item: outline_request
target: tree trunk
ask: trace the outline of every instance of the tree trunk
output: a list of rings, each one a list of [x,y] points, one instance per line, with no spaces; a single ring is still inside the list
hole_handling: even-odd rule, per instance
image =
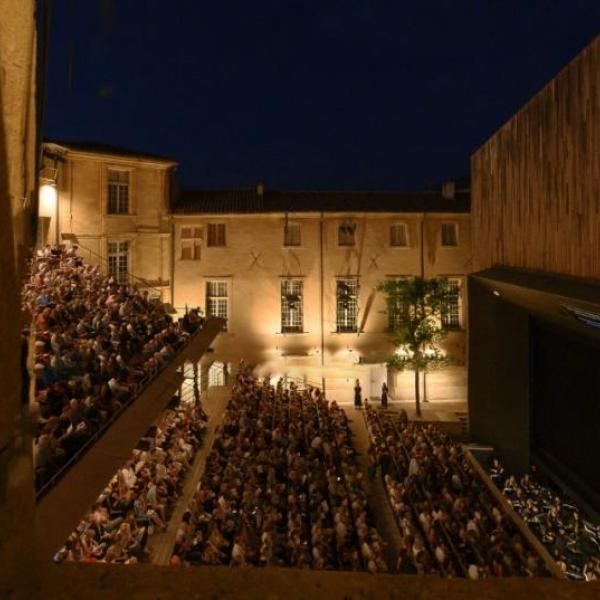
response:
[[[416,409],[416,413],[417,417],[421,417],[420,399],[419,378],[419,369],[417,368],[416,367],[414,371],[415,375],[415,395]]]

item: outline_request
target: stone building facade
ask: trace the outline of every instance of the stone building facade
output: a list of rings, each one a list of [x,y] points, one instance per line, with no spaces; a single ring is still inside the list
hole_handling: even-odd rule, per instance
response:
[[[456,286],[456,300],[445,316],[449,334],[444,343],[447,353],[454,358],[454,367],[428,376],[428,398],[465,399],[466,295],[463,290],[471,262],[469,187],[450,184],[441,189],[412,193],[386,192],[274,191],[261,184],[251,189],[173,191],[174,160],[135,154],[115,148],[66,143],[45,143],[45,164],[55,172],[56,205],[41,206],[44,240],[76,243],[85,259],[102,265],[120,279],[130,277],[182,313],[186,308],[199,307],[207,314],[226,317],[228,325],[214,346],[217,363],[236,363],[241,357],[275,375],[290,375],[322,385],[338,399],[350,400],[355,379],[360,379],[364,396],[376,396],[386,380],[396,398],[412,399],[412,379],[409,374],[389,377],[384,364],[392,349],[386,330],[392,315],[387,314],[384,297],[375,289],[385,279],[419,275],[448,277]]]
[[[172,174],[177,162],[159,157],[132,153],[105,145],[45,143],[41,187],[39,240],[47,243],[66,242],[77,243],[85,260],[113,268],[117,277],[133,276],[137,282],[168,301],[170,290],[170,256],[171,222],[169,210]]]

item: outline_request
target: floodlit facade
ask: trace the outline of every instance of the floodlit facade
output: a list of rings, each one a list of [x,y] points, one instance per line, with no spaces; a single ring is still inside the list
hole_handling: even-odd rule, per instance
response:
[[[117,278],[132,278],[181,312],[198,306],[207,314],[227,318],[227,327],[215,343],[215,360],[225,363],[244,359],[275,375],[285,374],[320,384],[338,400],[351,400],[355,378],[360,379],[364,397],[378,396],[383,382],[387,381],[393,398],[412,399],[414,382],[410,374],[389,375],[384,364],[392,349],[386,328],[397,315],[388,314],[383,295],[376,292],[377,284],[386,279],[419,275],[448,277],[456,287],[456,301],[445,310],[444,323],[450,332],[443,345],[455,366],[427,376],[426,394],[429,399],[462,399],[466,397],[465,351],[466,325],[465,277],[472,263],[468,187],[448,183],[444,188],[416,193],[378,192],[272,191],[260,184],[253,189],[184,191],[175,195],[172,180],[176,162],[112,148],[85,145],[46,143],[44,164],[53,170],[57,196],[57,207],[42,214],[44,241],[75,243],[86,260],[100,264]]]
[[[172,173],[177,163],[160,157],[128,153],[120,149],[99,145],[46,143],[44,149],[38,241],[44,243],[76,243],[85,261],[110,267],[116,278],[123,279],[132,274],[140,285],[147,287],[156,295],[168,300],[170,287],[170,254],[171,224],[169,212]],[[54,201],[52,197],[52,189],[56,190]]]

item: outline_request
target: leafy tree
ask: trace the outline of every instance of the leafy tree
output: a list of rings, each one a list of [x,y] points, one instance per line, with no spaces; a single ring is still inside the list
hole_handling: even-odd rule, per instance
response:
[[[406,369],[413,370],[415,377],[415,392],[416,414],[421,417],[419,380],[421,374],[447,365],[450,361],[437,345],[448,333],[443,329],[441,318],[443,312],[455,296],[447,279],[443,278],[426,279],[419,277],[389,280],[379,284],[377,289],[385,294],[388,312],[392,316],[388,329],[396,351],[387,361],[389,367],[402,371]]]

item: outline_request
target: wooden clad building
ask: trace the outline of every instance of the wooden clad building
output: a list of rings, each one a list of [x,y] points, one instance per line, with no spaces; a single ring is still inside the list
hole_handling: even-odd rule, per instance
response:
[[[600,506],[600,470],[590,458],[597,456],[597,443],[600,342],[600,36],[595,39],[472,156],[472,238],[475,272],[468,277],[469,320],[468,367],[470,432],[474,440],[493,445],[511,470],[524,472],[534,461],[588,506]]]
[[[475,270],[484,269],[497,264],[589,278],[600,279],[600,35],[590,44],[472,156],[472,224]]]

